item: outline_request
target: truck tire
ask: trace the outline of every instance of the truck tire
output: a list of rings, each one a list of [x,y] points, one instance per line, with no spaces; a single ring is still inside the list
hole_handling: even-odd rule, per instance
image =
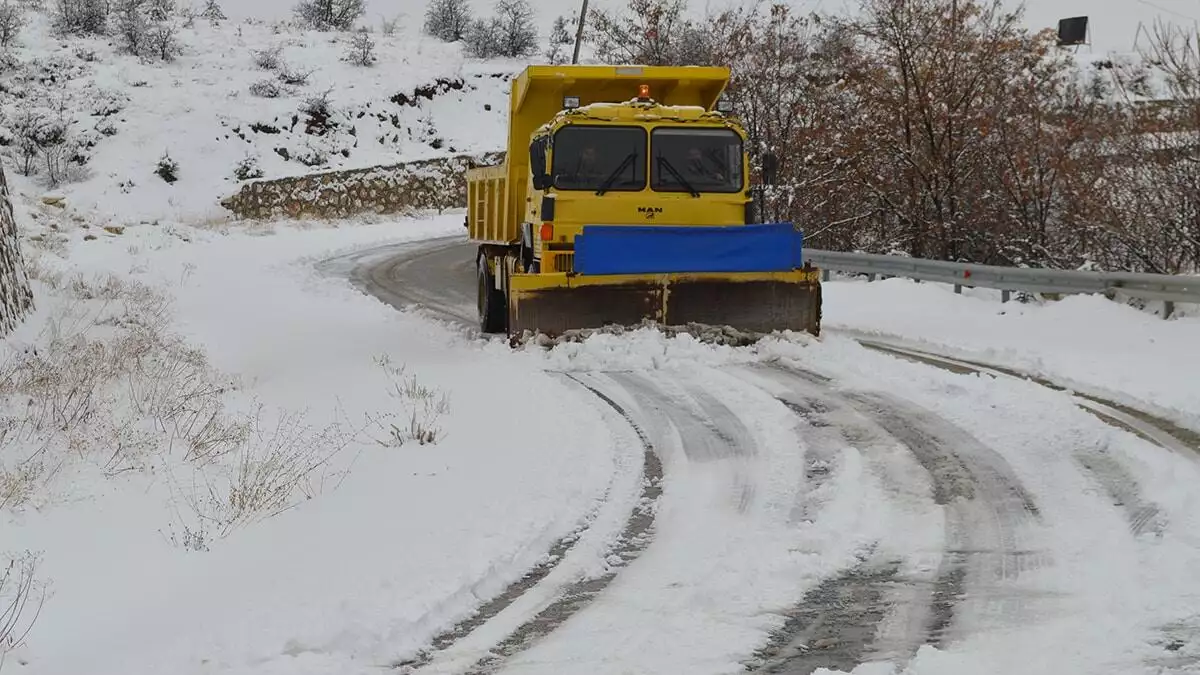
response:
[[[495,281],[486,257],[478,256],[477,263],[478,304],[480,330],[484,333],[507,333],[507,316],[506,299],[503,292],[495,288]]]

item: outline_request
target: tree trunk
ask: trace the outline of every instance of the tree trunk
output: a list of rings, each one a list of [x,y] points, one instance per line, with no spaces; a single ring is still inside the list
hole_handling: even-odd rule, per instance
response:
[[[5,173],[0,166],[0,337],[4,337],[17,327],[33,307],[33,297],[20,249],[18,232]]]

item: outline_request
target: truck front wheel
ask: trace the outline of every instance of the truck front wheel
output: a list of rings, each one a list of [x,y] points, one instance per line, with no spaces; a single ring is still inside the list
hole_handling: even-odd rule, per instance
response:
[[[479,256],[477,262],[478,296],[478,309],[480,330],[484,333],[503,333],[507,331],[507,316],[506,299],[503,292],[495,288],[495,279],[486,256]]]

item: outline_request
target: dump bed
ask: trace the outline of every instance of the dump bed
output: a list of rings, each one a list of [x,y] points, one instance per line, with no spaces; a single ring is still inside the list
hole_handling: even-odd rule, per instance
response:
[[[654,98],[662,105],[699,106],[709,110],[713,108],[728,82],[730,70],[723,67],[630,66],[529,66],[513,81],[511,87],[506,160],[498,166],[473,169],[468,172],[468,233],[473,241],[506,244],[518,242],[526,204],[529,170],[529,146],[532,133],[562,110],[564,97],[577,96],[581,106],[599,102],[622,102],[637,98],[639,85],[649,85]]]

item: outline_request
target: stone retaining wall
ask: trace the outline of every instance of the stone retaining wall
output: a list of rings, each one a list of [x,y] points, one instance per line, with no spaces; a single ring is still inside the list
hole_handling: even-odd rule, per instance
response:
[[[314,217],[319,218],[343,218],[364,213],[406,213],[418,210],[442,210],[465,207],[466,199],[465,171],[472,167],[497,163],[503,159],[504,152],[488,152],[358,169],[315,173],[302,176],[250,181],[239,191],[220,203],[240,218],[257,219]]]

